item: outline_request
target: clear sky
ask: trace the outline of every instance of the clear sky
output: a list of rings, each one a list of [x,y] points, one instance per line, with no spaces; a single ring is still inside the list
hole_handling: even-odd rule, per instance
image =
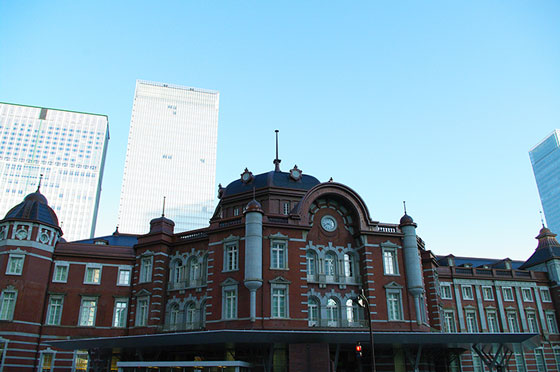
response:
[[[541,207],[527,151],[560,125],[560,1],[365,1],[343,2],[197,1],[26,1],[4,0],[0,2],[0,101],[104,114],[109,116],[111,136],[103,184],[97,235],[113,233],[116,223],[135,81],[141,79],[219,90],[220,100],[217,181],[225,185],[238,177],[246,166],[255,174],[273,170],[274,129],[280,129],[280,155],[283,171],[295,165],[325,182],[331,177],[351,187],[363,197],[374,220],[396,224],[402,215],[402,201],[406,199],[408,212],[418,224],[418,232],[434,253],[517,259],[527,259],[536,246]]]

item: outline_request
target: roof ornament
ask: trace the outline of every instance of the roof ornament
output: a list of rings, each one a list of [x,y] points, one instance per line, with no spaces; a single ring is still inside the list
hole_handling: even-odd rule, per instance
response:
[[[545,226],[543,216],[543,212],[541,211],[539,211],[541,218],[541,222],[543,229]]]
[[[163,206],[162,213],[162,217],[165,217],[165,204],[166,198],[167,197],[163,196]]]
[[[406,207],[406,201],[403,201],[404,211],[405,216],[407,214]]]
[[[254,177],[253,176],[252,172],[249,171],[246,167],[244,171],[241,175],[241,181],[245,184],[247,184],[252,181]]]
[[[275,165],[275,172],[280,172],[280,168],[279,166],[281,161],[278,157],[278,136],[279,130],[275,130],[276,136],[276,157],[273,162]]]
[[[299,181],[302,177],[302,171],[295,165],[293,169],[290,170],[290,177],[295,181]]]
[[[41,191],[40,190],[41,185],[43,176],[43,174],[40,174],[40,177],[37,189],[37,192]]]
[[[333,182],[333,178],[331,176],[328,182]]]

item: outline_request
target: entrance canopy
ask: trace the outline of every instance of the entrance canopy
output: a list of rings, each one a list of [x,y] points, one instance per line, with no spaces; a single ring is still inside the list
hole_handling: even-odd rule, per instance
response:
[[[221,344],[227,343],[260,344],[283,343],[289,344],[306,343],[350,344],[358,342],[369,343],[369,333],[361,331],[323,331],[315,330],[311,331],[297,330],[290,331],[270,330],[208,330],[206,331],[167,333],[114,337],[89,338],[51,341],[44,341],[54,347],[67,350],[86,349],[143,348],[165,347],[184,345]],[[450,348],[469,348],[474,344],[492,345],[522,344],[527,348],[532,349],[538,346],[539,342],[538,334],[534,333],[439,333],[417,332],[374,332],[374,341],[375,345],[409,345]]]

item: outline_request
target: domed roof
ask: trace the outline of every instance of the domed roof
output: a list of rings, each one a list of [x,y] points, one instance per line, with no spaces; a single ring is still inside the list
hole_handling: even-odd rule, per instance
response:
[[[4,218],[4,220],[22,220],[38,222],[60,228],[59,226],[58,219],[53,209],[49,207],[46,197],[40,193],[39,187],[37,191],[26,196],[22,202],[11,209],[8,212]]]
[[[274,171],[260,174],[253,177],[250,181],[245,183],[240,179],[231,182],[223,191],[222,198],[251,191],[254,189],[253,188],[257,189],[269,187],[274,187],[296,189],[304,191],[307,191],[320,183],[318,179],[312,176],[304,174],[297,180],[293,179],[288,172]]]
[[[252,212],[258,212],[263,213],[261,204],[258,201],[254,199],[248,203],[246,208],[245,213]]]
[[[414,224],[413,218],[407,214],[405,213],[403,217],[400,220],[400,225],[407,225]]]

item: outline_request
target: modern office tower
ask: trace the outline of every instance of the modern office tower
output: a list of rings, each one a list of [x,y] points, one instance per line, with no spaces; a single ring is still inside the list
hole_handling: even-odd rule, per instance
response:
[[[213,212],[214,203],[219,99],[219,92],[195,88],[138,80],[136,84],[121,195],[119,215],[119,230],[128,233],[148,233],[150,219],[161,216],[165,196],[165,216],[175,221],[175,231],[183,231],[207,226]]]
[[[538,144],[531,149],[529,153],[546,220],[549,229],[556,234],[560,234],[560,130],[556,129],[548,136]]]
[[[0,216],[4,216],[10,208],[19,203],[23,197],[36,190],[41,179],[41,192],[55,211],[63,227],[64,238],[68,241],[92,237],[95,231],[105,158],[109,135],[107,116],[101,115],[14,104],[0,103],[0,193]]]

